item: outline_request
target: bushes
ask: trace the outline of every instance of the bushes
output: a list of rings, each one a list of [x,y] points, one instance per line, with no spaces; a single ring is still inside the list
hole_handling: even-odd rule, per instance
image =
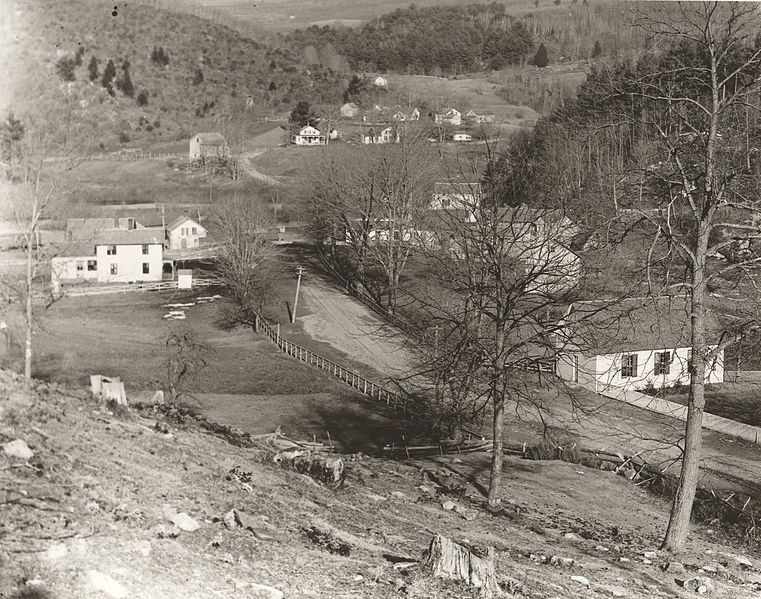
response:
[[[63,81],[75,81],[75,69],[76,65],[74,59],[65,55],[56,62],[56,72]]]
[[[148,104],[148,93],[146,90],[142,90],[137,96],[136,101],[137,105],[140,106],[144,106]]]

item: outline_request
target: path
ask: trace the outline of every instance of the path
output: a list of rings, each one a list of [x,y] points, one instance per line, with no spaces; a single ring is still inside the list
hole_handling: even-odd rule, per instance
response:
[[[542,400],[551,406],[551,413],[546,422],[577,435],[584,446],[594,449],[631,454],[639,452],[647,459],[665,466],[671,461],[670,472],[678,474],[678,465],[674,461],[681,455],[677,443],[683,432],[683,422],[600,396],[582,388],[560,394],[549,392]],[[302,280],[302,296],[309,313],[299,317],[306,334],[315,340],[329,344],[356,362],[387,375],[389,379],[409,374],[413,361],[413,352],[404,342],[404,337],[368,308],[347,294],[332,281],[310,269]],[[704,466],[708,469],[707,480],[716,485],[741,489],[761,498],[761,447],[704,429]],[[536,414],[523,413],[522,417],[528,420],[537,420]],[[482,432],[489,436],[488,424]]]

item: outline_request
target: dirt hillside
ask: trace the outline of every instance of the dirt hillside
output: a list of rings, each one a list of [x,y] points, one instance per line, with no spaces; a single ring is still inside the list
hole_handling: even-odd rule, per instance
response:
[[[244,435],[228,435],[238,446],[194,420],[172,418],[153,407],[110,410],[83,389],[36,382],[30,404],[24,406],[21,379],[8,371],[0,371],[0,504],[0,597],[97,598],[313,597],[318,598],[475,597],[478,593],[455,582],[438,580],[417,563],[436,532],[475,548],[495,547],[498,578],[507,597],[693,597],[701,584],[712,597],[755,598],[761,590],[760,558],[747,548],[722,544],[718,529],[695,528],[686,554],[671,557],[655,550],[667,516],[667,503],[614,474],[565,463],[506,458],[505,511],[495,516],[483,510],[483,493],[487,480],[488,454],[474,454],[398,462],[345,454],[346,475],[342,485],[328,485],[272,461],[274,450]],[[34,454],[23,456],[24,445]]]

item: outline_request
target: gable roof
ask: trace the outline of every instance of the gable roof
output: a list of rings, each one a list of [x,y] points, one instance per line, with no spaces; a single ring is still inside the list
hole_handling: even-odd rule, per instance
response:
[[[166,227],[168,231],[172,231],[188,220],[197,226],[206,229],[198,221],[186,215],[179,215],[169,223]]]
[[[164,241],[163,231],[157,229],[152,228],[148,229],[125,230],[119,229],[101,231],[97,233],[93,242],[96,245],[131,245],[135,244],[144,245],[159,244],[163,245]]]
[[[691,346],[690,315],[690,302],[683,296],[664,296],[656,298],[631,298],[611,304],[601,301],[578,302],[569,306],[565,319],[569,322],[575,344],[583,339],[582,352],[594,355],[640,351],[667,350]],[[716,314],[709,309],[706,316],[707,343],[716,343],[720,337],[721,328]]]
[[[95,257],[95,245],[92,243],[75,243],[71,244],[66,244],[59,246],[56,244],[51,248],[53,256],[53,259],[58,258],[68,258],[77,257],[85,259]]]
[[[306,125],[306,126],[299,130],[298,135],[323,135],[323,133],[318,129],[310,125]]]
[[[481,194],[481,186],[480,182],[434,182],[434,195],[466,195]]]
[[[200,142],[206,145],[222,145],[226,144],[226,140],[220,133],[216,132],[203,132],[201,133],[197,133],[194,137],[198,137]]]

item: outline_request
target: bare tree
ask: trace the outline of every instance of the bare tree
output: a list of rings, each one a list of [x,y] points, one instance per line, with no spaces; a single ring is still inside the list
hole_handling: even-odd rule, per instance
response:
[[[244,198],[236,195],[217,206],[213,219],[213,225],[217,231],[222,248],[217,263],[217,271],[242,311],[244,318],[250,319],[259,311],[266,302],[271,285],[271,264],[275,254],[274,237],[272,230],[272,222],[265,205],[257,198]]]
[[[678,551],[685,543],[699,475],[707,366],[721,351],[758,326],[756,314],[727,328],[717,349],[708,349],[706,315],[710,300],[709,290],[740,286],[744,294],[759,292],[752,276],[761,259],[753,244],[761,237],[757,150],[761,143],[758,135],[761,63],[760,12],[756,3],[702,2],[650,4],[635,12],[635,23],[653,36],[654,46],[642,59],[606,72],[598,105],[609,114],[609,124],[625,124],[640,145],[639,156],[629,162],[628,195],[623,199],[628,217],[635,215],[641,228],[650,231],[652,243],[648,252],[648,282],[654,295],[685,291],[689,299],[692,353],[688,409],[681,474],[662,548]],[[732,248],[743,250],[729,257]]]

